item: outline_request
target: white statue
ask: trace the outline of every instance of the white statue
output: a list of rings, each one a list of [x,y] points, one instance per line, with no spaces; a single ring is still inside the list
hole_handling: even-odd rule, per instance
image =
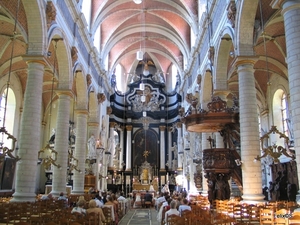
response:
[[[93,134],[92,134],[87,143],[88,145],[88,154],[87,158],[90,159],[95,159],[96,157],[96,140]]]
[[[172,150],[174,153],[174,158],[177,159],[178,153],[178,147],[175,141],[173,144]]]

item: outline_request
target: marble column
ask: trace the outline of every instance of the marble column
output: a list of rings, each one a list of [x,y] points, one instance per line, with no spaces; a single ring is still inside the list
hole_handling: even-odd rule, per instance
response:
[[[256,61],[256,58],[246,57],[238,57],[235,62],[237,69],[239,81],[239,90],[240,118],[241,150],[241,158],[243,162],[242,168],[243,182],[243,195],[242,197],[245,202],[258,201],[262,201],[264,197],[262,194],[262,183],[261,162],[254,162],[254,158],[258,155],[260,155],[259,128],[258,118],[257,111],[257,103],[255,83],[254,73],[254,69],[253,67]]]
[[[168,159],[167,161],[169,170],[171,170],[172,166],[172,134],[171,130],[173,129],[169,128],[168,131]]]
[[[115,127],[116,123],[114,122],[110,122],[109,125],[109,141],[108,145],[110,149],[108,150],[112,153],[111,154],[110,160],[108,165],[109,169],[114,169],[114,161],[113,163],[115,152],[115,142],[114,135]]]
[[[210,133],[202,133],[202,160],[203,158],[203,150],[208,149],[210,149],[211,148],[208,140],[211,135]],[[207,196],[208,194],[208,190],[207,179],[204,177],[205,175],[204,169],[202,168],[203,173],[202,174],[202,195]]]
[[[160,130],[160,171],[165,171],[165,163],[166,165],[165,158],[165,132],[166,126],[159,126]]]
[[[75,149],[75,153],[74,155],[77,160],[78,158],[78,168],[80,171],[73,170],[73,188],[72,193],[75,194],[84,194],[84,188],[85,170],[85,166],[87,147],[87,129],[88,111],[85,109],[77,109],[75,110],[76,118],[76,130],[81,132],[77,132],[76,135]]]
[[[93,173],[96,177],[96,183],[98,183],[98,170],[99,158],[98,160],[99,151],[100,143],[98,133],[99,135],[99,124],[100,123],[96,122],[89,121],[87,124],[87,131],[88,129],[87,135],[88,133],[87,140],[87,144],[89,139],[92,135],[95,137],[96,141],[96,161],[93,165],[92,163],[92,169]],[[86,153],[85,158],[87,158],[87,154]],[[87,148],[88,150],[88,147]]]
[[[127,132],[126,149],[126,171],[131,171],[132,169],[131,159],[132,153],[132,147],[131,149],[132,143],[132,125],[127,125],[126,128]]]
[[[300,2],[296,0],[274,0],[272,3],[274,8],[282,8],[282,13],[284,20],[285,29],[286,51],[287,55],[286,59],[288,71],[289,89],[290,101],[291,118],[293,130],[294,138],[294,146],[296,155],[298,182],[300,184],[300,145],[300,97],[299,93],[300,87],[300,79],[299,75],[300,67],[300,26],[299,27],[300,19]],[[300,202],[300,195],[298,192],[297,199],[298,205]]]
[[[123,160],[124,148],[124,127],[121,127],[120,130],[120,143],[121,151],[119,153],[119,167],[122,171],[123,170],[123,166],[124,160],[123,162],[124,158]]]
[[[176,170],[181,171],[183,170],[183,146],[182,129],[182,123],[178,122],[177,125],[177,131],[178,135],[177,140],[178,150],[178,154],[177,158],[178,162],[178,169]]]
[[[28,66],[28,71],[27,82],[24,97],[24,106],[21,121],[19,140],[19,147],[18,154],[21,160],[17,162],[16,170],[15,191],[13,195],[12,202],[34,202],[36,199],[37,161],[38,153],[41,148],[40,144],[41,122],[41,113],[43,85],[43,78],[45,63],[43,56],[37,57],[25,56],[24,59]]]
[[[69,141],[69,131],[70,109],[70,105],[73,94],[71,90],[55,90],[56,94],[59,96],[58,101],[57,120],[56,124],[55,143],[54,148],[57,152],[57,159],[56,163],[60,165],[60,168],[53,165],[53,170],[52,189],[51,193],[52,193],[54,197],[58,197],[61,192],[66,192],[67,174],[67,168]]]

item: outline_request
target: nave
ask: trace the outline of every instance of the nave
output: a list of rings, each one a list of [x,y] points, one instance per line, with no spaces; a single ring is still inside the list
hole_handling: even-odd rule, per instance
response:
[[[149,208],[147,209],[132,209],[128,211],[124,217],[120,220],[119,225],[159,225],[159,223],[157,220],[157,211],[153,208]]]

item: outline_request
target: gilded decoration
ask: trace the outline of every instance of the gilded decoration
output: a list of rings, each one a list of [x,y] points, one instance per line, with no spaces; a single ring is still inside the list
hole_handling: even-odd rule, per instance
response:
[[[230,2],[227,8],[227,17],[231,24],[232,28],[236,27],[235,26],[236,14],[236,5],[235,1],[230,1]]]
[[[104,93],[97,93],[98,104],[99,104],[103,103],[106,99],[106,97]]]
[[[78,58],[78,51],[76,47],[74,46],[72,46],[71,51],[72,64],[74,65]]]
[[[147,111],[155,112],[156,111],[160,111],[160,105],[165,103],[166,100],[164,95],[162,95],[159,91],[154,89],[149,85],[145,85],[145,89],[143,91],[141,90],[136,90],[136,91],[133,95],[129,96],[129,102],[131,102],[134,111],[138,112]],[[142,96],[144,96],[144,102],[142,97]]]
[[[51,2],[53,1],[47,1],[46,11],[47,19],[47,24],[48,28],[51,26],[52,22],[56,20],[56,9],[53,3]]]

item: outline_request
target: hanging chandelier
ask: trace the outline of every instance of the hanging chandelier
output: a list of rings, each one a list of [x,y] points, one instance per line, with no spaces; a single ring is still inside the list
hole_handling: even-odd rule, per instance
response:
[[[11,38],[12,42],[11,53],[9,68],[8,77],[6,85],[6,89],[4,93],[5,99],[4,107],[3,120],[2,119],[3,124],[0,128],[0,135],[1,139],[0,142],[0,161],[2,161],[7,157],[9,157],[16,160],[16,161],[20,160],[19,156],[15,156],[13,153],[16,147],[16,144],[17,140],[13,135],[8,132],[5,126],[7,109],[8,99],[9,90],[10,86],[10,81],[12,68],[12,64],[14,55],[14,50],[16,38],[18,34],[17,33],[17,25],[20,0],[18,0],[17,8],[16,11],[16,15],[14,23],[14,29],[13,34]]]
[[[54,132],[49,141],[44,148],[39,151],[38,153],[38,157],[41,161],[42,159],[42,164],[44,165],[47,170],[51,169],[51,165],[58,167],[56,168],[61,168],[61,165],[60,165],[56,163],[57,157],[58,152],[54,149],[54,144],[55,134]],[[57,58],[56,59],[57,42],[63,39],[58,39],[51,39],[55,42],[54,61],[54,62],[52,74],[52,84],[50,100],[49,119],[49,134],[50,132],[51,121],[52,113],[52,107],[54,91],[55,75],[56,64]]]

